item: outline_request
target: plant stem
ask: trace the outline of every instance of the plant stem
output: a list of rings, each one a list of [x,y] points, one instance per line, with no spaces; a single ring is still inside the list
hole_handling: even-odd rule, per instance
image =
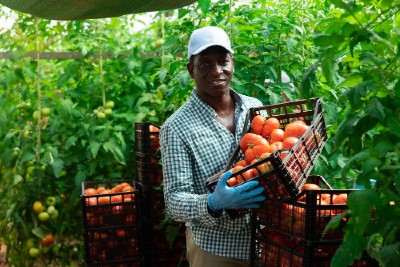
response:
[[[42,122],[41,117],[41,101],[42,95],[41,97],[40,78],[40,72],[41,70],[40,65],[39,44],[39,33],[38,20],[39,19],[35,18],[35,44],[36,50],[37,70],[37,77],[36,82],[37,88],[38,104],[37,102],[38,108],[38,114],[37,135],[37,146],[36,157],[36,161],[39,162],[40,158],[41,138],[41,126]]]

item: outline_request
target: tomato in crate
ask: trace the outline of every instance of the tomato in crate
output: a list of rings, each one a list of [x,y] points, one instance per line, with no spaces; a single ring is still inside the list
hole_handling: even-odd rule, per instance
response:
[[[140,211],[141,195],[141,191],[133,181],[96,181],[94,182],[83,182],[81,200],[82,205],[83,227],[85,254],[85,261],[88,266],[124,266],[124,264],[129,264],[126,266],[143,266],[142,239],[142,227]]]
[[[83,217],[83,222],[84,228],[101,227],[130,224],[138,222],[138,217],[140,198],[139,196],[140,192],[135,186],[134,181],[97,181],[95,182],[84,182],[82,185],[82,196],[81,194]]]
[[[292,198],[299,194],[301,188],[311,171],[327,140],[327,135],[320,99],[314,98],[308,100],[302,100],[255,108],[251,108],[247,115],[244,130],[244,134],[238,146],[223,171],[207,179],[206,184],[210,191],[213,191],[222,173],[230,170],[234,171],[229,182],[229,186],[236,186],[251,180],[257,180],[264,187],[267,198],[266,203],[270,203]],[[251,210],[231,210],[226,212],[233,218],[239,217]],[[236,168],[241,161],[241,169]],[[246,164],[242,165],[243,159]]]
[[[163,177],[162,170],[162,166],[160,163],[160,153],[154,154],[148,154],[139,152],[135,152],[135,168],[136,180],[144,186],[149,187],[154,186],[158,186],[162,183]]]
[[[347,208],[347,196],[352,193],[355,189],[333,189],[322,176],[313,175],[308,178],[306,183],[302,186],[301,193],[293,199],[283,201],[264,205],[255,212],[256,216],[255,219],[261,224],[296,237],[308,240],[335,239],[342,239],[343,235],[342,228],[347,221],[347,217],[343,217],[340,227],[329,231],[325,233],[324,231],[329,222],[337,215],[344,212]]]
[[[149,122],[136,122],[135,125],[135,148],[136,152],[139,152],[149,154],[153,154],[159,151],[160,143],[159,138],[159,134],[160,126],[154,124]]]

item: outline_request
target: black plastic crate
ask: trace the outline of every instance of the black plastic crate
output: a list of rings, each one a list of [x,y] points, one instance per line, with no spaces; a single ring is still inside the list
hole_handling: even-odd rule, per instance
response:
[[[156,153],[159,151],[160,144],[159,139],[159,134],[160,126],[157,125],[149,122],[136,122],[135,125],[135,148],[136,152],[147,153],[151,154]]]
[[[85,262],[91,266],[143,266],[142,242],[141,231],[142,233],[141,210],[141,190],[134,181],[120,180],[114,181],[101,181],[83,182],[81,199],[82,207],[83,226],[85,255]]]
[[[152,186],[157,186],[161,184],[163,179],[162,166],[160,162],[160,154],[158,153],[154,154],[150,154],[146,153],[136,152],[135,155],[136,156],[135,161],[136,180],[142,184],[142,185],[147,187]]]
[[[137,187],[133,181],[97,181],[93,182],[84,182],[82,185],[82,192],[81,199],[82,207],[83,227],[86,229],[111,226],[124,225],[134,225],[140,223],[140,195],[141,191]],[[131,186],[132,191],[123,192],[115,190],[115,192],[104,193],[98,194],[98,193],[87,195],[85,194],[85,190],[90,188],[97,189],[102,187],[107,189],[105,190],[110,190],[116,186],[124,184]]]
[[[307,240],[336,239],[343,239],[343,234],[341,227],[329,231],[324,234],[324,231],[329,222],[337,215],[345,211],[348,207],[346,201],[335,201],[335,197],[339,195],[347,200],[347,196],[358,189],[332,189],[323,177],[315,175],[308,177],[308,182],[318,185],[322,189],[316,190],[305,190],[294,199],[264,205],[255,211],[256,216],[255,219],[261,225],[265,225],[271,228],[289,235]],[[348,218],[344,217],[340,226],[344,226]]]
[[[152,227],[147,227],[143,233],[144,239],[144,247],[146,248],[144,252],[145,264],[147,266],[152,266],[156,267],[163,266],[170,267],[183,266],[181,267],[189,266],[186,257],[186,244],[185,225],[171,221],[167,222],[163,221],[164,222],[156,222],[147,225],[152,225]],[[167,228],[171,226],[171,227],[179,231],[173,239],[173,242],[167,239],[167,235],[171,235],[172,233],[167,234]],[[170,229],[169,229],[169,231],[175,231]]]
[[[157,188],[150,187],[150,188],[143,189],[144,193],[142,199],[142,219],[145,223],[147,222],[152,223],[156,222],[156,223],[160,222],[164,220],[165,214],[165,205],[163,192],[161,187]]]
[[[141,267],[145,266],[140,260],[136,259],[129,259],[127,260],[116,260],[104,262],[101,262],[86,264],[86,266],[91,267]]]
[[[143,262],[139,259],[127,259],[125,260],[115,260],[103,262],[99,262],[86,264],[86,266],[91,267],[141,267],[145,266]]]
[[[316,241],[307,241],[295,238],[275,231],[267,227],[253,229],[252,237],[251,262],[250,266],[255,267],[330,267],[330,263],[336,251],[341,244],[342,240]],[[362,259],[353,263],[351,266],[355,267],[362,266],[379,266],[377,262],[366,255],[364,255]]]
[[[127,266],[143,266],[144,258],[142,251],[141,236],[141,230],[139,225],[133,226],[132,224],[127,226],[121,226],[85,229],[84,230],[85,261],[88,265],[99,266],[119,266],[118,264],[130,264]]]
[[[268,157],[260,160],[232,174],[231,177],[235,177],[240,176],[244,182],[252,180],[258,180],[265,187],[265,191],[267,198],[266,203],[270,203],[281,200],[294,198],[300,193],[300,189],[305,182],[324,146],[327,140],[327,134],[320,101],[317,97],[312,99],[296,101],[250,109],[247,116],[244,129],[244,133],[251,132],[251,122],[254,117],[259,114],[266,114],[277,118],[280,122],[281,128],[283,128],[292,121],[300,119],[309,126],[307,130],[291,150],[277,150]],[[210,191],[213,191],[220,176],[224,172],[232,168],[238,160],[245,158],[239,145],[223,171],[207,179],[206,184]],[[248,210],[234,210],[227,213],[233,218],[241,216],[246,213],[251,212]],[[256,175],[250,179],[246,179],[245,172],[253,168],[256,170]],[[258,171],[263,164],[268,164],[267,172],[262,173]]]

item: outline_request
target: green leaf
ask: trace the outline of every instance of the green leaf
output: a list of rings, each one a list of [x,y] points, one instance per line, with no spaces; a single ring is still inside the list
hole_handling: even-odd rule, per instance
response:
[[[344,141],[347,138],[351,135],[353,134],[353,129],[354,127],[357,123],[359,119],[355,117],[346,118],[339,124],[339,127],[336,133],[335,140],[335,144],[336,146],[340,146]]]
[[[367,240],[364,236],[350,233],[349,234],[345,234],[343,242],[334,255],[331,262],[331,267],[337,267],[350,266],[356,259],[360,259],[362,255],[363,250],[367,244]]]
[[[397,172],[397,173],[394,179],[395,181],[394,180],[394,185],[396,189],[396,190],[400,192],[400,172]]]
[[[95,158],[97,157],[97,154],[101,145],[100,143],[95,141],[91,141],[89,147],[91,153],[94,159]]]
[[[352,139],[360,140],[360,138],[370,130],[372,129],[377,125],[378,121],[376,118],[369,116],[364,116],[358,120],[356,124],[353,128],[353,134],[349,137]]]
[[[400,122],[399,118],[391,117],[387,117],[387,126],[388,124],[390,126],[389,130],[390,128],[391,133],[400,137]]]
[[[334,34],[316,34],[314,37],[314,44],[323,48],[326,47],[337,46],[335,47],[341,46],[345,39],[342,35]]]
[[[370,255],[374,258],[378,260],[380,264],[380,266],[397,266],[397,265],[400,261],[400,253],[399,255],[400,247],[400,242],[395,242],[397,243],[387,245],[383,245],[384,239],[381,234],[373,234],[369,239],[368,244],[368,248],[367,250]]]
[[[331,0],[332,4],[334,4],[336,7],[346,9],[349,7],[347,5],[344,1],[340,0]]]
[[[400,261],[400,252],[399,254],[400,248],[400,242],[395,242],[397,243],[382,246],[379,251],[379,254],[376,250],[374,253],[371,250],[372,255],[373,255],[378,259],[381,264],[381,266],[397,266]]]
[[[13,185],[16,185],[22,181],[23,181],[23,177],[21,175],[17,174],[15,174],[13,178],[14,178]]]
[[[75,176],[75,177],[74,181],[76,186],[81,186],[82,182],[85,181],[86,177],[86,173],[82,170],[79,170]]]
[[[116,160],[121,164],[125,165],[126,164],[126,160],[121,148],[116,145],[115,142],[108,141],[103,144],[103,148],[104,148],[106,152],[111,152]]]
[[[356,108],[362,103],[361,100],[367,95],[368,91],[368,86],[371,84],[368,82],[363,82],[358,84],[349,90],[346,94],[347,97],[351,105]]]
[[[397,81],[394,87],[394,93],[396,97],[400,97],[400,80],[398,81]]]
[[[69,150],[68,149],[72,146],[75,146],[75,144],[78,139],[76,136],[72,136],[68,138],[65,144],[65,149]]]
[[[43,230],[39,225],[38,227],[36,227],[32,229],[32,233],[39,238],[42,239],[44,238],[45,234]]]
[[[121,150],[124,151],[125,151],[126,147],[126,142],[125,142],[123,134],[120,132],[115,132],[114,135],[118,138],[116,139],[120,142],[118,142],[121,146]]]
[[[323,232],[323,237],[324,237],[326,233],[330,230],[332,230],[338,228],[343,222],[343,218],[347,217],[350,213],[350,212],[346,210],[346,211],[335,216],[331,219],[325,228]]]
[[[352,212],[352,216],[350,220],[352,224],[352,232],[357,232],[355,233],[363,234],[367,225],[370,223],[371,217],[371,211],[375,208],[380,208],[380,203],[379,198],[375,192],[371,190],[357,190],[348,195],[348,206]],[[345,225],[347,230],[347,226],[351,225]]]
[[[372,172],[373,172],[375,168],[381,166],[382,164],[382,163],[380,159],[372,155],[369,156],[371,157],[367,157],[362,163],[362,168],[363,172],[367,173]]]
[[[332,56],[328,56],[324,57],[322,62],[321,63],[322,72],[327,82],[327,84],[332,86],[334,83],[334,69],[335,59],[333,58],[333,54]]]
[[[393,145],[391,141],[390,143],[390,140],[384,140],[377,142],[374,147],[374,154],[378,157],[386,157],[387,153],[393,149]]]
[[[160,83],[163,83],[165,79],[167,74],[168,74],[168,70],[164,68],[162,68],[159,73]]]
[[[180,233],[180,229],[178,225],[169,225],[171,224],[167,225],[165,230],[166,234],[166,239],[168,242],[170,247],[172,247],[177,237]]]
[[[341,87],[353,87],[362,82],[363,80],[363,79],[362,75],[358,74],[353,74],[349,76],[348,76],[345,80],[338,85]]]
[[[310,97],[312,95],[313,85],[316,78],[316,72],[318,65],[319,64],[315,63],[313,65],[308,68],[308,69],[304,74],[301,79],[301,91],[302,97],[306,98],[306,99]]]
[[[190,77],[188,74],[184,73],[180,73],[179,75],[178,73],[178,80],[181,87],[183,88],[187,87],[190,83],[191,78]]]
[[[342,30],[342,34],[347,37],[351,36],[358,28],[353,24],[347,22],[343,25]]]
[[[63,74],[61,74],[57,82],[57,86],[58,88],[62,88],[67,82],[71,77],[69,74],[65,73]]]
[[[206,15],[211,5],[211,0],[198,0],[198,4],[203,14]]]
[[[60,159],[54,159],[51,165],[54,173],[57,178],[61,176],[60,175],[64,167],[64,161]]]
[[[376,118],[383,122],[385,118],[385,113],[383,105],[381,103],[378,98],[375,97],[370,100],[366,109],[367,112],[371,117]]]

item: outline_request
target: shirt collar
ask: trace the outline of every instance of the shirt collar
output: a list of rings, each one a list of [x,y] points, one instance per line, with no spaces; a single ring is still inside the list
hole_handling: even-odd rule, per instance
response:
[[[194,89],[191,94],[191,98],[194,102],[197,107],[204,113],[208,114],[213,117],[214,117],[218,116],[214,109],[198,96],[197,91],[198,90]],[[239,94],[232,89],[230,89],[230,93],[233,97],[235,101],[235,110],[239,109],[243,110],[243,104],[242,99]]]

